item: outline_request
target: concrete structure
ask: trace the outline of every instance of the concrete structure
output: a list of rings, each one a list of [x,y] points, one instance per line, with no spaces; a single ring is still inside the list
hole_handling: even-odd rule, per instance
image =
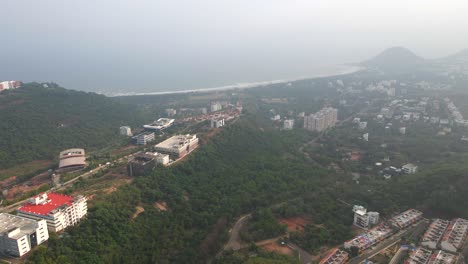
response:
[[[132,136],[132,132],[130,127],[128,126],[121,126],[119,130],[120,134],[120,135],[125,136]]]
[[[363,133],[363,137],[364,141],[367,141],[365,142],[369,141],[369,133],[365,133],[364,135]]]
[[[210,112],[214,112],[222,110],[222,106],[221,103],[217,102],[212,102],[210,105]]]
[[[87,213],[87,201],[86,197],[80,195],[75,197],[54,193],[43,193],[29,199],[29,201],[17,210],[17,215],[34,220],[46,220],[49,231],[57,232],[61,231],[68,227],[77,224]]]
[[[361,130],[363,130],[367,128],[367,122],[363,121],[358,123],[358,128]]]
[[[304,117],[304,128],[308,130],[321,132],[322,131],[334,126],[337,122],[337,118],[338,110],[334,108],[328,107],[326,107],[314,114],[312,114],[306,117]]]
[[[86,166],[86,160],[85,153],[84,149],[74,148],[76,149],[70,149],[60,152],[59,157],[59,169],[78,168],[82,168]]]
[[[419,247],[411,253],[409,257],[405,262],[405,264],[453,264],[457,263],[458,256],[439,250],[434,251],[421,247]]]
[[[417,222],[422,219],[423,213],[417,210],[413,209],[410,209],[394,217],[390,220],[390,222],[394,227],[402,229],[407,227]]]
[[[417,172],[418,166],[417,166],[413,164],[409,163],[403,166],[402,167],[402,171],[406,174],[413,174]]]
[[[328,254],[328,255],[319,262],[319,264],[342,264],[346,263],[349,258],[349,254],[346,252],[337,248],[333,250]]]
[[[135,135],[136,143],[138,145],[145,145],[150,142],[155,140],[155,136],[154,132],[145,132],[140,134],[139,133],[136,137]]]
[[[399,130],[400,134],[405,135],[406,133],[406,127],[403,127],[399,128]]]
[[[446,230],[441,240],[441,247],[443,250],[455,253],[464,245],[468,232],[468,220],[458,218],[451,221]]]
[[[21,82],[17,81],[2,81],[4,82],[0,82],[0,91],[11,89],[15,89],[20,87],[21,86]]]
[[[130,177],[139,176],[143,175],[151,170],[155,167],[156,163],[156,157],[153,155],[145,153],[141,153],[136,155],[128,162],[127,167],[127,172]]]
[[[170,138],[160,143],[155,146],[155,151],[165,154],[167,154],[174,160],[182,157],[186,155],[198,146],[199,139],[194,135],[186,134],[188,135],[177,135]]]
[[[284,121],[283,125],[283,129],[288,130],[292,130],[294,127],[294,119],[288,119]]]
[[[143,126],[145,130],[152,131],[159,131],[167,128],[173,125],[175,119],[165,118],[159,118],[158,120],[153,122],[154,123],[148,124]]]
[[[168,108],[169,109],[165,109],[166,114],[168,117],[172,117],[176,115],[177,114],[177,110],[176,109]]]
[[[223,127],[225,125],[225,121],[224,118],[219,118],[217,119],[212,119],[211,122],[211,128],[216,128]]]
[[[43,243],[48,240],[49,236],[46,220],[41,220],[37,221],[9,214],[0,213],[0,254],[10,255],[20,257],[29,252],[34,247]]]
[[[377,212],[367,212],[367,209],[362,206],[356,205],[355,204],[353,208],[354,216],[354,220],[353,224],[358,227],[365,229],[369,228],[372,225],[376,225],[379,221],[379,213]]]
[[[357,247],[360,252],[376,244],[392,235],[394,229],[390,225],[386,224],[381,224],[363,233],[348,241],[344,243],[344,248],[349,249],[352,247]]]
[[[434,219],[426,231],[421,241],[421,245],[427,247],[431,249],[437,249],[437,247],[443,235],[449,224],[449,221],[440,219]]]

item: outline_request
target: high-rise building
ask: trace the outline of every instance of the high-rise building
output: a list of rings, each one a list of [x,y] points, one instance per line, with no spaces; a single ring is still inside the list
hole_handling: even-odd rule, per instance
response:
[[[316,131],[320,132],[334,126],[337,122],[337,118],[338,110],[334,108],[328,107],[326,107],[314,114],[304,117],[304,128],[309,130]]]
[[[49,236],[46,220],[41,220],[37,221],[19,216],[8,214],[0,213],[0,254],[10,255],[20,257],[28,252],[37,245],[41,244],[48,240]]]
[[[54,232],[58,232],[64,230],[66,227],[76,225],[87,213],[87,198],[81,195],[74,197],[56,193],[43,193],[29,199],[28,202],[17,210],[17,215],[34,220],[46,220],[48,229]]]

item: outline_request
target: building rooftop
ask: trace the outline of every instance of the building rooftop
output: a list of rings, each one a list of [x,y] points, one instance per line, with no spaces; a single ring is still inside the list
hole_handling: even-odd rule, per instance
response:
[[[435,252],[434,252],[429,261],[428,264],[454,264],[458,260],[458,256],[439,250]]]
[[[400,228],[403,228],[411,224],[417,220],[418,218],[422,217],[423,213],[417,210],[413,209],[410,209],[394,217],[390,220],[393,224]]]
[[[430,225],[424,235],[422,239],[422,242],[426,242],[431,241],[436,243],[440,242],[439,241],[442,237],[446,229],[449,224],[449,221],[440,219],[435,219]]]
[[[63,206],[71,206],[74,200],[74,197],[56,193],[46,193],[48,194],[43,193],[30,199],[28,202],[17,210],[20,211],[34,214],[38,215],[42,215],[46,216],[47,215],[54,210]]]
[[[142,126],[147,129],[151,129],[160,130],[166,128],[170,126],[174,123],[175,119],[165,118],[159,118],[158,120],[153,122],[153,123]]]
[[[333,250],[328,254],[328,255],[319,262],[319,264],[341,264],[346,262],[346,261],[349,257],[348,253],[344,251],[337,248]]]
[[[464,241],[468,232],[468,220],[462,219],[463,218],[458,218],[453,220],[452,220],[448,226],[442,238],[442,242],[447,242],[451,244],[456,248],[459,249],[464,243]]]
[[[186,134],[188,135],[177,135],[170,138],[160,143],[155,146],[156,148],[173,149],[178,149],[188,144],[193,140],[197,138],[196,135]]]
[[[0,213],[0,235],[8,234],[12,239],[17,239],[25,235],[33,233],[36,229],[38,225],[36,221],[22,217],[10,214]]]
[[[422,247],[418,247],[415,251],[413,251],[408,259],[405,263],[406,264],[427,264],[430,259],[432,255],[432,251],[428,249]]]
[[[357,236],[351,240],[346,242],[345,243],[345,247],[349,248],[353,246],[355,246],[359,248],[360,249],[365,249],[369,247],[388,236],[393,232],[393,230],[389,225],[385,224],[381,224]]]

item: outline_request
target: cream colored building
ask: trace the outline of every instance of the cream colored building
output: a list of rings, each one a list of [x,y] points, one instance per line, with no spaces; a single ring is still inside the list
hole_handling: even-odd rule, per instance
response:
[[[20,257],[29,252],[34,247],[43,243],[48,240],[49,236],[46,220],[41,220],[37,221],[14,215],[1,213],[0,216],[0,254],[10,255]]]

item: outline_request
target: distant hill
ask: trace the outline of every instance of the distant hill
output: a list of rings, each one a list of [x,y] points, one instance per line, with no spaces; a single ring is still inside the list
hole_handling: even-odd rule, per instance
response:
[[[461,51],[443,58],[437,59],[435,60],[436,64],[437,62],[442,63],[456,64],[460,64],[462,63],[467,64],[468,62],[468,49],[465,49]]]
[[[144,121],[145,115],[134,106],[120,102],[115,99],[92,93],[81,92],[64,89],[54,84],[48,84],[47,88],[37,83],[26,83],[20,89],[4,91],[0,95],[0,169],[37,159],[55,159],[60,150],[73,147],[79,147],[88,150],[95,150],[115,143],[119,140],[118,127],[122,125],[140,126]]]
[[[400,73],[417,70],[426,65],[428,61],[423,58],[418,56],[411,51],[405,48],[401,47],[393,47],[385,50],[381,53],[375,57],[367,61],[361,63],[361,65],[379,70],[390,73]]]

